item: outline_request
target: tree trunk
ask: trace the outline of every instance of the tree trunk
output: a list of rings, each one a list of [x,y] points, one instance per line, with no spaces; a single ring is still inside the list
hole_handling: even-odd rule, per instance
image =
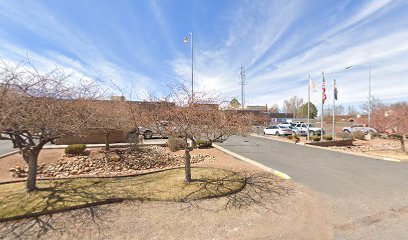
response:
[[[185,152],[185,182],[190,183],[192,181],[191,172],[191,158],[190,151],[187,140],[184,142],[186,143]]]
[[[30,192],[36,190],[36,184],[37,166],[37,162],[39,151],[37,150],[30,150],[30,152],[25,155],[27,159],[25,159],[28,164],[28,175],[26,185],[26,191]]]
[[[406,152],[406,148],[405,144],[406,140],[406,135],[404,134],[403,133],[400,139],[401,145],[401,150],[404,152]]]
[[[110,134],[105,134],[105,150],[108,151],[110,150],[109,135]]]

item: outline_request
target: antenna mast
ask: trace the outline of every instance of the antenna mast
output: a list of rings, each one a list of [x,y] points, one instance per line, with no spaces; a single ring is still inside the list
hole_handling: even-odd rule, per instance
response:
[[[240,77],[241,93],[241,110],[244,110],[245,106],[245,85],[247,84],[246,79],[246,75],[244,67],[241,65],[240,73]]]

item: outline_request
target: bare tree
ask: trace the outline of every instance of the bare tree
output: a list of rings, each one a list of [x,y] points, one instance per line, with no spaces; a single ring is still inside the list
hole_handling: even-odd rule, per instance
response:
[[[349,105],[347,110],[347,114],[350,115],[357,115],[359,113],[356,109],[355,106],[351,105]]]
[[[284,101],[284,111],[287,113],[293,113],[295,118],[296,118],[302,115],[302,107],[304,102],[303,98],[297,96],[293,96],[293,97],[289,99]]]
[[[92,122],[92,123],[88,131],[91,131],[99,134],[103,134],[105,139],[105,150],[110,150],[110,136],[114,133],[122,133],[129,130],[128,127],[129,123],[127,122],[131,119],[125,115],[129,113],[128,112],[127,106],[124,102],[115,100],[97,100],[93,101],[89,101],[89,107],[92,114],[89,115],[88,121]]]
[[[57,68],[47,73],[41,73],[28,63],[14,64],[8,64],[5,62],[1,62],[0,71],[0,112],[1,116],[0,125],[0,139],[5,140],[12,140],[14,147],[18,148],[28,166],[28,175],[26,187],[27,191],[32,191],[36,189],[37,158],[41,150],[45,144],[52,141],[57,138],[72,135],[80,135],[83,129],[88,128],[88,117],[91,113],[87,109],[87,99],[94,96],[96,89],[95,84],[90,80],[75,81],[72,76]]]
[[[171,137],[180,137],[184,139],[185,145],[185,182],[192,182],[191,171],[191,157],[190,153],[194,148],[196,144],[196,140],[201,139],[213,142],[221,142],[226,140],[229,136],[243,134],[249,132],[249,122],[248,118],[235,112],[219,110],[216,98],[212,97],[210,93],[204,92],[196,92],[194,95],[194,104],[188,90],[185,86],[170,87],[170,92],[169,99],[173,99],[176,104],[175,106],[157,104],[154,110],[150,114],[152,122],[166,121],[166,124],[161,126],[162,134]],[[191,145],[188,144],[190,140]]]
[[[401,150],[406,153],[406,141],[408,133],[408,105],[405,101],[401,103],[394,104],[388,105],[383,105],[375,108],[372,114],[372,123],[375,128],[379,131],[385,133],[389,135],[395,135],[400,140],[401,144]]]
[[[271,113],[279,113],[280,111],[278,104],[274,103],[276,104],[274,104],[270,107],[268,111]]]
[[[370,110],[370,105],[371,103],[371,112],[373,112],[378,109],[384,106],[384,105],[380,99],[376,98],[373,96],[370,103],[370,101],[368,100],[361,105],[360,107],[363,113],[368,114]]]

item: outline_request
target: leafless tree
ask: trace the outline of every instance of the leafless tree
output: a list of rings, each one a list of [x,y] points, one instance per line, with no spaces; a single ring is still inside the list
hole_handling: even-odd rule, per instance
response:
[[[177,105],[171,106],[160,104],[155,104],[156,108],[150,112],[152,122],[166,121],[166,124],[161,126],[162,135],[173,137],[180,137],[184,139],[185,145],[185,182],[192,182],[191,171],[191,166],[190,161],[191,157],[190,153],[194,148],[196,144],[196,140],[201,139],[213,142],[221,142],[226,140],[229,136],[233,135],[246,134],[249,130],[249,122],[248,117],[239,114],[235,112],[221,111],[218,107],[218,103],[216,99],[211,93],[205,92],[196,92],[194,96],[194,102],[189,94],[189,90],[184,86],[170,87],[170,93],[167,99],[172,99]],[[191,140],[191,146],[187,143]]]
[[[351,105],[348,105],[347,112],[348,115],[356,115],[360,113],[356,110],[355,106]]]
[[[276,104],[276,103],[272,105],[268,110],[269,112],[274,113],[279,113],[280,111],[278,104]]]
[[[371,100],[371,102],[368,100],[361,105],[360,107],[362,111],[364,114],[368,114],[370,110],[370,103],[371,105],[371,112],[374,112],[375,110],[380,108],[384,106],[384,105],[380,99],[376,98],[373,96]]]
[[[284,101],[284,111],[287,113],[293,113],[295,118],[299,117],[302,113],[301,109],[304,101],[303,98],[296,96]]]
[[[0,124],[0,139],[5,140],[11,140],[15,148],[19,148],[20,152],[28,166],[28,175],[26,187],[27,191],[32,191],[36,189],[37,158],[41,150],[45,144],[52,141],[57,138],[72,135],[80,135],[83,129],[89,127],[87,105],[88,99],[96,97],[97,88],[95,82],[84,79],[77,80],[71,75],[65,73],[61,68],[56,68],[49,72],[45,73],[41,73],[35,68],[27,62],[18,64],[10,64],[3,61],[0,66],[0,113],[1,117]]]
[[[400,140],[401,144],[401,150],[406,153],[406,141],[408,133],[408,105],[405,101],[401,103],[387,105],[377,106],[374,110],[372,114],[372,123],[375,128],[379,131],[387,134],[396,136]]]
[[[89,109],[93,113],[89,115],[89,119],[92,123],[90,127],[89,131],[95,132],[99,134],[103,134],[105,138],[105,150],[110,151],[110,138],[111,134],[120,132],[121,133],[130,131],[131,120],[129,116],[129,106],[124,101],[110,100],[95,100],[93,101],[89,101]]]

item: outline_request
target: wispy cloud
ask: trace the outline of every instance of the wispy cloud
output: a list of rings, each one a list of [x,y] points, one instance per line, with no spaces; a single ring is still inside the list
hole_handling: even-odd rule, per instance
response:
[[[306,80],[309,74],[320,83],[322,70],[327,74],[329,97],[333,77],[338,80],[340,95],[339,104],[356,104],[367,99],[368,65],[372,66],[373,95],[388,101],[400,99],[408,93],[407,76],[408,46],[405,40],[408,36],[407,26],[408,18],[405,13],[408,8],[408,4],[400,0],[354,1],[253,1],[245,0],[219,3],[211,2],[171,2],[151,0],[146,2],[121,1],[114,4],[110,2],[64,2],[0,1],[0,56],[17,61],[25,58],[26,54],[41,67],[59,65],[69,70],[90,78],[102,77],[114,81],[125,89],[136,88],[142,97],[149,92],[160,93],[168,82],[180,81],[190,85],[191,75],[191,58],[189,45],[181,43],[185,33],[192,30],[195,34],[194,75],[196,89],[220,90],[225,98],[238,97],[240,93],[239,70],[242,63],[247,71],[247,104],[282,104],[283,100],[295,95],[306,97]],[[320,94],[316,93],[311,98],[316,103],[320,103]],[[344,68],[351,65],[355,66],[345,72]]]

